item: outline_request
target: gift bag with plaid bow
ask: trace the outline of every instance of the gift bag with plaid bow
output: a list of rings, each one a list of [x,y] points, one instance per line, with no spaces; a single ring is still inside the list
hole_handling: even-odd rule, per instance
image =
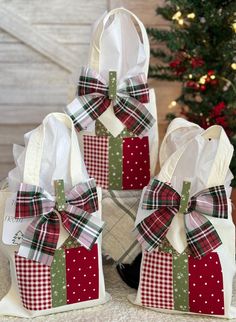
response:
[[[78,83],[77,96],[67,107],[65,111],[71,118],[78,132],[86,166],[90,176],[95,178],[98,185],[108,191],[113,191],[114,198],[110,196],[110,203],[107,197],[110,193],[104,192],[106,200],[104,204],[103,211],[107,224],[104,233],[103,246],[105,251],[117,261],[123,260],[128,261],[132,260],[140,249],[136,251],[134,240],[130,232],[133,225],[133,219],[125,209],[129,210],[133,215],[137,210],[137,206],[133,208],[133,200],[136,196],[154,175],[157,161],[158,147],[157,115],[154,89],[148,89],[147,76],[149,64],[149,42],[145,28],[141,21],[131,12],[123,8],[116,8],[100,17],[94,25],[91,41],[89,60],[87,67],[82,67]],[[126,205],[123,209],[116,203],[117,199]],[[126,200],[126,194],[118,192],[122,190],[128,191]],[[117,209],[119,216],[114,216]],[[142,40],[141,40],[138,32],[141,32]],[[121,234],[124,238],[120,238]]]
[[[9,260],[10,264],[12,281],[10,290],[0,302],[0,314],[24,317],[32,317],[98,305],[106,302],[110,297],[105,291],[101,254],[101,234],[104,224],[101,218],[101,189],[96,187],[96,181],[88,176],[81,154],[73,123],[69,117],[62,113],[52,113],[47,116],[39,127],[25,135],[25,148],[17,146],[14,149],[16,168],[9,172],[8,179],[8,187],[0,192],[0,249]]]
[[[139,289],[136,296],[129,296],[129,300],[135,304],[159,311],[166,311],[172,313],[204,314],[217,317],[236,318],[236,309],[231,306],[232,294],[232,284],[235,271],[235,229],[232,219],[232,211],[231,202],[229,198],[231,193],[230,183],[232,176],[229,167],[233,152],[233,148],[229,141],[223,128],[216,125],[204,130],[198,126],[182,119],[178,118],[170,124],[160,150],[160,157],[161,169],[159,174],[150,181],[143,191],[135,223],[135,234],[142,247],[142,258]]]

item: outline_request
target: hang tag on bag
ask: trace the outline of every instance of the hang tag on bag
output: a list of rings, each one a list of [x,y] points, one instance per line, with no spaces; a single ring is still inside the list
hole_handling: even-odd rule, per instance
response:
[[[14,194],[14,195],[6,200],[3,224],[2,240],[4,244],[9,245],[17,246],[18,245],[22,242],[22,240],[25,230],[32,220],[32,218],[26,219],[19,218],[15,218],[15,210],[16,194]]]

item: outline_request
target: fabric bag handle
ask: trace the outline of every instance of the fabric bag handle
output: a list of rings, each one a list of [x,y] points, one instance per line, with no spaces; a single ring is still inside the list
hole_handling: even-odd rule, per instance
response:
[[[179,129],[191,128],[199,131],[200,134],[201,127],[198,125],[194,123],[188,121],[182,118],[178,117],[173,120],[168,127],[165,135],[163,139],[162,143],[160,147],[159,158],[161,168],[162,166],[168,157],[167,148],[167,141],[169,136],[174,132]]]
[[[70,163],[70,169],[71,181],[73,186],[79,182],[84,181],[88,179],[88,175],[83,162],[77,138],[73,123],[70,117],[65,114],[61,113],[49,113],[43,121],[41,125],[31,134],[26,150],[24,169],[23,178],[23,182],[34,185],[39,185],[40,171],[41,164],[42,160],[43,147],[45,143],[45,132],[49,118],[53,116],[59,121],[65,124],[71,131],[71,140]]]
[[[112,16],[119,13],[126,13],[132,17],[137,23],[141,31],[142,38],[143,42],[143,45],[146,56],[146,60],[144,70],[145,75],[147,76],[148,74],[149,65],[150,53],[150,46],[149,41],[145,27],[138,17],[135,14],[128,10],[122,7],[118,8],[116,8],[112,10],[105,15],[103,15],[101,19],[97,24],[95,27],[94,34],[94,39],[91,47],[90,56],[90,64],[92,68],[98,71],[99,69],[99,59],[101,52],[100,47],[101,41],[105,28],[105,26],[111,16]]]
[[[229,167],[233,153],[233,148],[229,141],[229,140],[223,128],[217,125],[213,125],[199,135],[205,138],[218,138],[219,142],[217,150],[213,164],[208,178],[207,185],[209,187],[221,184],[225,180]],[[160,174],[163,180],[170,182],[173,176],[175,170],[180,159],[182,155],[194,138],[192,140],[188,141],[186,145],[184,145],[171,155],[167,161],[163,165],[161,169]]]

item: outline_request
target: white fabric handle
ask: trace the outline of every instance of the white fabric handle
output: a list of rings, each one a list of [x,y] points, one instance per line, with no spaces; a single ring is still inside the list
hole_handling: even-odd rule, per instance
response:
[[[91,47],[90,60],[91,67],[99,71],[99,58],[101,53],[100,48],[101,40],[106,24],[111,16],[112,16],[118,13],[126,13],[132,17],[137,23],[141,31],[144,49],[146,56],[146,60],[144,70],[145,75],[147,76],[148,74],[149,65],[150,53],[150,48],[149,41],[146,30],[143,24],[136,15],[132,13],[132,12],[122,7],[120,8],[116,8],[112,10],[104,16],[102,17],[100,22],[97,24],[95,32],[95,41],[93,42],[93,46]],[[96,38],[98,38],[98,42],[96,45]]]
[[[168,127],[165,135],[163,139],[162,143],[160,147],[159,158],[161,168],[164,163],[176,149],[180,148],[182,145],[186,145],[188,141],[198,134],[199,134],[204,131],[200,126],[194,123],[188,121],[182,118],[178,117],[173,120]],[[175,132],[179,130],[181,130],[183,135],[183,130],[185,136],[187,133],[187,137],[184,137],[184,141],[182,135],[180,137],[180,134],[176,134],[176,138],[179,142],[178,146],[173,147],[169,147],[170,143],[169,137]]]
[[[23,182],[34,185],[39,185],[40,171],[43,149],[44,144],[47,144],[44,139],[45,139],[45,131],[49,118],[53,116],[58,120],[67,126],[71,131],[71,138],[70,169],[71,181],[73,186],[79,182],[87,180],[88,178],[87,172],[83,163],[77,138],[73,123],[70,117],[65,114],[61,113],[51,113],[45,118],[40,126],[32,133],[27,146],[26,150],[24,170],[23,177]]]
[[[223,128],[217,125],[213,125],[198,135],[202,135],[205,138],[212,138],[219,139],[218,147],[212,167],[208,178],[207,185],[209,187],[215,185],[217,185],[225,180],[229,167],[233,153],[233,148],[229,141],[229,140]],[[182,155],[188,147],[188,146],[194,138],[189,141],[184,145],[182,146],[172,154],[162,166],[160,173],[163,178],[168,182],[170,182],[179,161]]]

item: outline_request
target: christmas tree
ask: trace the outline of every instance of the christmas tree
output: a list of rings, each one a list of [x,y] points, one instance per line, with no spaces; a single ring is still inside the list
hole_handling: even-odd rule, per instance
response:
[[[182,82],[182,88],[180,96],[174,101],[170,102],[169,108],[175,107],[175,113],[170,111],[167,115],[167,119],[171,120],[179,114],[196,123],[205,128],[215,124],[223,126],[231,141],[236,149],[236,86],[235,82],[236,78],[236,0],[169,0],[164,7],[157,8],[157,13],[170,22],[170,26],[167,30],[152,28],[147,30],[152,39],[153,46],[151,50],[151,55],[159,60],[156,65],[150,67],[150,77],[154,77],[162,80],[177,81]],[[236,186],[236,152],[235,152],[230,166],[234,176],[233,185]],[[164,43],[164,49],[156,46]]]

